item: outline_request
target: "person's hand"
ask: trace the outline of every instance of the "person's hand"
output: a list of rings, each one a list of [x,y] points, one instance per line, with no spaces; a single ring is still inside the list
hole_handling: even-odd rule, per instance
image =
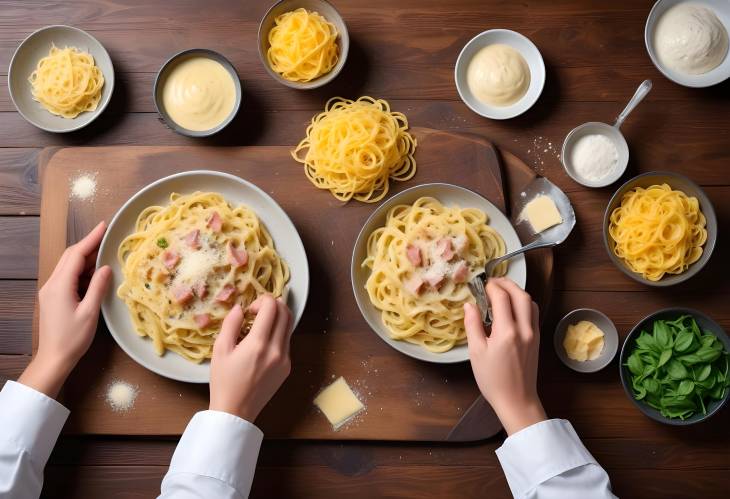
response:
[[[39,338],[38,349],[35,356],[18,381],[24,384],[55,398],[64,382],[81,357],[86,353],[94,337],[98,320],[100,304],[111,280],[111,268],[107,265],[94,272],[96,252],[106,229],[105,223],[101,222],[82,240],[66,249],[50,277],[39,292]],[[88,280],[88,287],[84,296],[80,297],[80,286]]]
[[[491,405],[509,435],[546,418],[536,387],[539,349],[539,310],[528,294],[507,278],[491,278],[485,288],[492,307],[493,321],[490,337],[486,335],[477,307],[469,302],[464,307],[465,316],[464,321],[467,334],[470,360],[475,377],[482,394]]]
[[[249,333],[237,344],[244,317],[243,311],[239,305],[235,305],[225,318],[214,346],[211,364],[210,395],[210,409],[233,414],[253,423],[259,413],[281,386],[291,371],[290,350],[290,339],[292,331],[292,314],[281,299],[275,299],[270,295],[262,295],[249,306],[248,311],[257,315]]]

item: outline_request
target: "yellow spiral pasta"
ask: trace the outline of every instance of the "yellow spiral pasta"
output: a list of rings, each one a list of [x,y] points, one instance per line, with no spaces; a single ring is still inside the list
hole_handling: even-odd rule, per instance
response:
[[[488,225],[488,216],[480,210],[473,208],[447,207],[434,198],[421,197],[411,205],[396,205],[388,211],[385,226],[372,232],[367,241],[367,256],[361,265],[371,271],[366,283],[366,289],[372,304],[381,311],[381,317],[392,338],[419,345],[432,352],[441,353],[466,342],[463,309],[464,303],[475,301],[468,287],[468,281],[483,271],[489,261],[506,253],[503,237]],[[508,265],[504,263],[495,268],[494,275],[505,275]]]
[[[267,51],[267,59],[271,69],[287,80],[297,82],[309,82],[331,71],[339,59],[339,50],[337,42],[338,33],[335,26],[318,13],[308,11],[302,7],[293,11],[282,14],[275,19],[275,24],[268,34],[269,47]]]
[[[415,139],[408,131],[408,120],[402,113],[391,111],[387,101],[365,96],[354,101],[338,97],[333,98],[328,101],[323,112],[315,116],[306,131],[306,136],[292,152],[293,158],[304,165],[305,173],[309,179],[317,188],[329,190],[337,199],[347,202],[351,199],[371,203],[381,200],[388,192],[389,180],[404,181],[413,177],[416,172],[415,150],[417,144]]]
[[[93,56],[74,47],[66,47],[62,49],[52,45],[48,56],[42,58],[29,78],[33,98],[52,114],[71,119],[76,117],[83,112],[96,110],[101,97],[102,90],[104,83],[104,77],[101,71],[95,64]]]
[[[240,304],[244,309],[260,295],[266,293],[281,296],[290,274],[288,267],[276,251],[270,234],[253,211],[244,205],[232,206],[218,193],[197,192],[186,195],[172,193],[169,206],[150,206],[141,212],[136,223],[135,232],[126,237],[118,249],[118,257],[122,270],[123,280],[116,293],[126,304],[136,331],[141,337],[150,337],[158,356],[170,350],[193,362],[199,363],[211,357],[213,345],[223,319],[234,303]]]
[[[706,220],[700,209],[698,200],[670,187],[667,183],[644,188],[638,187],[624,194],[620,205],[610,214],[609,234],[613,241],[613,249],[616,255],[623,260],[629,269],[651,281],[658,281],[667,274],[680,274],[701,257],[704,245],[707,239]]]

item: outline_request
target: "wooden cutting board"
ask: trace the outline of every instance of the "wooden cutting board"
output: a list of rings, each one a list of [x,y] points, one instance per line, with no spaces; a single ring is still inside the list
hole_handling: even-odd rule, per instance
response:
[[[329,192],[315,189],[289,155],[290,147],[270,146],[218,148],[208,147],[117,146],[109,147],[48,149],[41,156],[42,192],[39,283],[45,282],[64,248],[80,238],[101,219],[109,219],[131,195],[152,181],[179,171],[207,169],[229,172],[255,183],[269,193],[289,214],[301,235],[309,258],[311,282],[307,309],[293,337],[291,376],[256,422],[269,438],[401,440],[442,441],[479,393],[468,365],[435,365],[414,360],[393,350],[370,330],[356,306],[349,277],[350,257],[358,231],[375,206],[354,202],[344,205],[333,198]],[[208,386],[181,383],[158,376],[134,362],[116,345],[101,320],[94,344],[66,384],[61,400],[73,411],[65,430],[70,433],[137,435],[180,435],[193,413],[208,407]],[[409,183],[392,183],[393,193],[418,183],[439,181],[462,185],[477,191],[506,212],[508,192],[517,193],[535,174],[512,154],[503,153],[506,176],[503,180],[499,152],[487,141],[478,137],[416,128],[418,173]],[[358,392],[368,409],[336,433],[311,403],[317,392],[340,375]],[[528,285],[545,306],[552,269],[552,253],[545,252],[528,259]],[[104,399],[106,387],[117,378],[139,386],[139,395],[132,410],[122,413],[112,412]],[[69,186],[75,177],[86,172],[96,175],[97,193],[92,201],[69,199]]]

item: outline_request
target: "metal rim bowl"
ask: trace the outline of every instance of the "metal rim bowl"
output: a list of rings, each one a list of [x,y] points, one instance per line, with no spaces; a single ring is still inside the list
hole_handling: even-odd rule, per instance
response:
[[[182,135],[195,138],[212,136],[225,128],[235,117],[239,111],[242,100],[242,86],[235,68],[230,61],[221,54],[209,49],[196,48],[184,50],[173,55],[165,62],[156,75],[153,90],[153,98],[157,112],[171,129]],[[198,131],[190,130],[177,124],[169,115],[165,109],[162,98],[162,93],[166,79],[171,69],[184,60],[195,56],[199,56],[214,60],[219,63],[226,69],[233,79],[236,95],[234,107],[228,117],[217,126],[207,130]]]
[[[561,162],[566,173],[575,181],[584,186],[592,188],[600,188],[605,187],[614,183],[625,173],[628,163],[629,157],[629,152],[628,145],[623,135],[617,127],[600,122],[588,122],[578,126],[569,132],[563,143],[561,151]],[[608,137],[616,146],[619,158],[619,167],[615,172],[598,181],[590,181],[581,177],[575,171],[570,158],[571,152],[577,141],[585,135],[589,135],[594,133],[601,134]]]
[[[603,234],[604,246],[612,262],[626,275],[636,281],[653,287],[668,287],[684,282],[700,272],[709,260],[715,247],[717,236],[717,221],[714,209],[708,197],[698,185],[683,175],[672,172],[656,171],[641,174],[625,182],[612,196],[605,211],[603,221]],[[624,262],[614,253],[612,240],[608,230],[611,214],[615,208],[619,206],[625,193],[636,187],[646,187],[666,182],[673,189],[682,191],[688,196],[692,196],[698,199],[700,207],[706,219],[707,240],[703,248],[703,253],[699,260],[690,265],[688,269],[680,274],[666,275],[658,281],[651,281],[630,270]]]
[[[51,133],[66,133],[76,131],[87,126],[99,117],[108,106],[114,89],[115,79],[113,64],[108,52],[98,40],[88,33],[78,28],[65,25],[50,25],[34,31],[23,40],[13,54],[8,71],[8,90],[12,101],[19,114],[27,121],[38,128]],[[65,118],[52,114],[33,99],[28,78],[41,58],[47,55],[52,42],[57,46],[75,46],[90,53],[94,58],[96,66],[101,70],[105,80],[98,106],[94,111],[84,112],[72,119]]]
[[[334,6],[325,0],[280,0],[270,7],[260,22],[258,30],[258,49],[259,57],[266,71],[273,79],[286,86],[294,89],[307,90],[324,86],[338,76],[344,67],[348,55],[350,42],[347,27],[342,17]],[[270,67],[266,55],[269,47],[268,36],[269,32],[274,25],[276,17],[284,13],[297,9],[304,8],[310,11],[316,11],[336,27],[338,32],[339,58],[335,66],[327,73],[307,82],[298,82],[287,80],[277,73]]]
[[[726,391],[725,397],[721,400],[712,400],[707,407],[707,414],[696,414],[685,420],[665,418],[660,412],[641,401],[635,399],[630,386],[631,380],[631,375],[625,364],[629,355],[633,351],[635,338],[640,332],[657,319],[675,319],[682,315],[691,315],[697,322],[700,328],[715,334],[724,345],[726,351],[730,351],[730,339],[721,326],[708,316],[697,310],[686,308],[675,307],[662,309],[646,316],[636,324],[625,338],[619,358],[619,371],[622,385],[627,396],[640,411],[648,417],[661,423],[676,426],[686,426],[698,423],[706,420],[721,410],[726,403],[730,395],[730,390]]]
[[[566,366],[575,371],[583,373],[591,373],[599,371],[609,365],[614,358],[618,349],[619,340],[617,330],[613,322],[604,314],[596,309],[586,308],[579,308],[568,313],[557,324],[553,337],[554,348],[558,357]],[[598,357],[594,360],[578,361],[569,358],[562,344],[569,325],[583,320],[587,320],[597,325],[604,333],[604,348]]]

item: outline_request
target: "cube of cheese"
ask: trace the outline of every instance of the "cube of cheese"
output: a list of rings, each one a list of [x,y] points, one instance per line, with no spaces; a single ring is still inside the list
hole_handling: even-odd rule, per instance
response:
[[[352,391],[343,377],[339,377],[338,379],[319,393],[313,402],[322,412],[333,426],[335,430],[341,426],[365,407]]]

